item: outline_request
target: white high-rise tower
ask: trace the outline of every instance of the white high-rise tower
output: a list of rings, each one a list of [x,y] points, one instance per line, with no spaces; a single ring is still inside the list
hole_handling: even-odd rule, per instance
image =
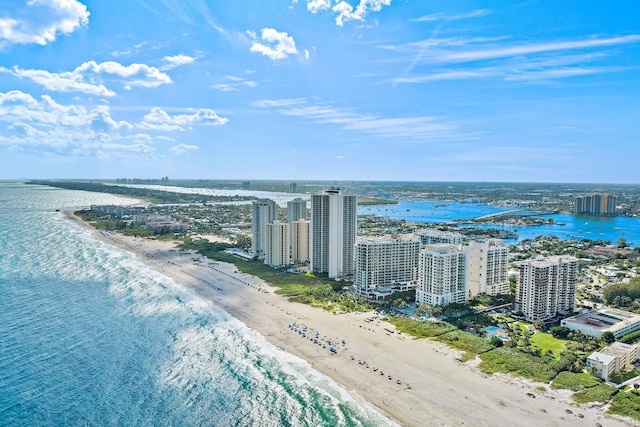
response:
[[[346,195],[338,189],[332,188],[311,196],[310,247],[310,253],[311,271],[315,273],[327,273],[330,278],[343,278],[352,277],[354,270],[354,249],[357,227],[357,198],[353,195]]]
[[[267,241],[267,225],[273,222],[277,217],[277,206],[274,200],[267,199],[254,200],[252,204],[252,251],[254,255],[260,259],[264,259]]]
[[[484,242],[469,242],[470,259],[469,264],[469,286],[470,296],[474,297],[480,294],[495,295],[508,293],[509,289],[508,266],[509,262],[509,249],[500,239],[488,239]]]

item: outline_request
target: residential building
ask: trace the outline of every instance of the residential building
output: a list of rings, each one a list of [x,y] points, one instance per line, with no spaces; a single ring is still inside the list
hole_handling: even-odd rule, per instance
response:
[[[300,219],[307,219],[307,205],[306,201],[300,198],[296,198],[291,201],[287,202],[287,221],[290,226],[294,221],[298,221]]]
[[[598,352],[595,352],[588,356],[586,363],[587,368],[587,372],[604,380],[609,381],[613,375],[621,373],[623,371],[630,371],[634,368],[634,364],[638,359],[640,346],[637,344],[628,344],[617,342],[614,343]]]
[[[312,273],[327,273],[330,278],[349,278],[353,275],[354,267],[354,249],[357,226],[357,196],[344,194],[340,189],[332,188],[311,196],[310,243],[310,265]]]
[[[545,258],[540,257],[522,262],[519,266],[520,276],[516,291],[515,310],[523,313],[526,319],[530,321],[551,319],[560,314],[568,314],[573,312],[575,305],[575,295],[577,276],[577,258],[569,256],[565,257],[554,256]]]
[[[584,334],[596,337],[600,337],[605,332],[611,332],[617,339],[625,335],[640,329],[640,314],[621,310],[616,308],[604,307],[604,308],[592,310],[562,320],[561,325],[573,330],[579,331]]]
[[[300,219],[293,222],[290,229],[291,253],[291,261],[294,263],[304,263],[309,262],[309,238],[310,222],[305,219]]]
[[[434,244],[425,246],[420,252],[419,261],[419,273],[418,286],[416,292],[416,303],[437,306],[442,306],[452,303],[465,303],[468,298],[468,250],[460,245],[446,244]]]
[[[496,239],[488,239],[483,242],[476,242],[474,241],[469,243],[469,285],[470,297],[474,297],[480,294],[495,295],[509,293],[509,279],[508,275],[509,255],[509,250],[502,240]]]
[[[255,257],[263,259],[265,255],[265,251],[267,240],[267,225],[277,219],[277,206],[274,200],[267,199],[260,199],[252,202],[252,251]]]
[[[456,232],[446,231],[437,230],[437,229],[428,228],[422,230],[417,234],[422,244],[423,245],[440,244],[442,243],[459,245],[462,244],[464,237],[462,234]]]
[[[616,196],[603,193],[605,194],[596,194],[576,196],[574,200],[574,214],[583,214],[601,216],[611,216],[615,215],[617,198]]]
[[[264,263],[273,267],[282,267],[290,264],[289,233],[289,226],[287,223],[275,220],[271,223],[267,224],[265,255]]]
[[[396,292],[413,289],[417,287],[420,241],[414,236],[405,236],[397,238],[365,238],[357,240],[355,250],[354,292],[367,298],[378,299]]]

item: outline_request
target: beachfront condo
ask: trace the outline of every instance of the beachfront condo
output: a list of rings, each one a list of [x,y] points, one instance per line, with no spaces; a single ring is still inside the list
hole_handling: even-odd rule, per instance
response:
[[[516,291],[515,310],[524,314],[526,320],[530,321],[551,319],[560,314],[569,314],[573,312],[575,305],[575,296],[577,276],[577,258],[569,256],[564,257],[556,256],[540,257],[519,263],[520,277]]]
[[[354,247],[356,238],[357,222],[357,200],[356,196],[343,193],[340,189],[332,188],[311,196],[310,245],[310,268],[313,273],[326,273],[331,278],[351,278],[354,270]]]
[[[260,199],[252,202],[252,251],[255,257],[260,259],[264,259],[267,240],[267,225],[277,219],[277,206],[274,200],[266,199]]]
[[[472,298],[480,294],[495,295],[509,293],[509,279],[508,275],[509,257],[509,248],[499,239],[487,239],[486,241],[480,242],[473,241],[469,243],[469,287],[470,297]]]
[[[416,303],[436,306],[443,306],[452,303],[465,303],[468,299],[468,248],[460,245],[446,244],[435,244],[426,246],[420,251],[419,264],[419,273],[418,286],[416,292]]]

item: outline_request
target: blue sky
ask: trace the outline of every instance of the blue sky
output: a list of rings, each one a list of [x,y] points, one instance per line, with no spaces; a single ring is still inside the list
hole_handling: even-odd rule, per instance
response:
[[[92,0],[4,0],[0,13],[0,178],[182,178],[567,182],[639,182],[640,143],[640,3],[633,1],[586,1],[314,0]]]

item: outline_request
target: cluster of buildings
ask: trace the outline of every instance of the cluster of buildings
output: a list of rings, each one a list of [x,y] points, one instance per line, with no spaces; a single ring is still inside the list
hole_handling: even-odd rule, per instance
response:
[[[128,207],[109,205],[93,205],[89,208],[93,211],[113,215],[120,218],[127,219],[133,223],[142,225],[149,230],[166,229],[175,232],[186,232],[189,226],[185,223],[177,221],[172,216],[153,214],[145,214],[143,208],[133,207]]]
[[[617,198],[616,196],[604,193],[605,194],[596,194],[576,196],[574,200],[574,214],[582,214],[598,216],[612,216],[616,214],[616,204]]]

